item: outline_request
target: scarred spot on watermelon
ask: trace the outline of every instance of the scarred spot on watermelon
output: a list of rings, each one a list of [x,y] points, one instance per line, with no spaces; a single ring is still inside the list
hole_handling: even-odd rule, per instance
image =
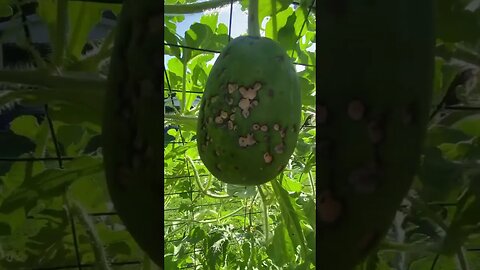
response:
[[[368,165],[368,166],[355,170],[350,174],[349,181],[352,186],[356,192],[369,194],[374,192],[376,190],[379,180],[380,173],[377,168],[373,165]]]
[[[228,118],[228,113],[224,111],[221,111],[220,116],[221,118],[226,119]]]
[[[262,86],[263,85],[259,82],[256,82],[253,87],[253,90],[256,91],[260,90]]]
[[[330,190],[326,190],[321,193],[319,203],[319,212],[321,221],[325,223],[333,223],[338,220],[343,210],[342,204],[337,200],[333,197],[333,195]]]
[[[264,152],[264,157],[263,155],[265,163],[269,164],[270,163],[272,162],[273,158],[267,151],[265,154]]]
[[[283,153],[284,147],[284,146],[282,143],[275,146],[275,152],[281,154],[279,153]]]
[[[218,100],[218,96],[212,96],[210,99],[210,103],[214,103]]]
[[[365,107],[363,103],[361,101],[357,100],[354,100],[350,102],[348,106],[348,114],[350,118],[354,120],[358,120],[362,119],[365,112]]]
[[[241,147],[245,147],[250,146],[255,144],[256,142],[253,136],[254,135],[250,133],[245,137],[239,137],[239,144]]]
[[[228,86],[228,92],[231,94],[238,89],[238,85],[237,84],[229,83]]]
[[[215,119],[215,123],[220,124],[224,123],[223,122],[223,118],[221,116],[217,116]]]
[[[248,110],[250,107],[250,100],[246,98],[240,99],[239,106],[242,110],[242,114],[246,119],[249,115],[249,111]]]
[[[252,100],[256,97],[257,93],[257,89],[256,91],[255,88],[251,88],[247,89],[243,87],[240,87],[239,90],[243,98],[247,99]]]

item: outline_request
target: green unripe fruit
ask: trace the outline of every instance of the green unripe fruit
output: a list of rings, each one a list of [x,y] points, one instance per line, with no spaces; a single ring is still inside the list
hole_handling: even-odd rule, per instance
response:
[[[111,59],[106,96],[102,129],[104,165],[109,194],[118,214],[128,231],[140,247],[159,267],[163,267],[163,190],[162,186],[163,172],[162,162],[163,158],[163,143],[161,139],[163,134],[162,118],[163,106],[163,80],[162,76],[163,54],[161,50],[163,43],[163,3],[155,0],[127,0],[123,5],[116,30],[116,37]]]
[[[374,1],[356,0],[343,1],[331,0],[320,0],[318,4],[320,22],[317,29],[318,84],[317,125],[317,138],[318,212],[319,224],[317,228],[318,244],[318,268],[324,270],[351,270],[376,248],[390,227],[397,209],[410,187],[418,165],[427,124],[432,90],[434,63],[433,0],[416,1],[411,0]]]
[[[200,157],[209,171],[220,180],[227,183],[242,185],[259,185],[271,180],[281,172],[286,165],[294,150],[297,142],[301,118],[301,102],[299,81],[292,62],[282,47],[271,39],[260,37],[242,36],[231,41],[218,57],[209,75],[201,102],[197,130],[197,144]]]

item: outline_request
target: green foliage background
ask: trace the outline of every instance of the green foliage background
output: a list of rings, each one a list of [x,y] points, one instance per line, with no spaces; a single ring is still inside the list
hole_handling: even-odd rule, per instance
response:
[[[215,56],[226,46],[229,40],[228,22],[220,22],[217,12],[205,13],[183,33],[177,31],[177,25],[190,15],[165,16],[165,54],[173,57],[167,62],[165,76],[165,102],[171,111],[175,105],[172,95],[178,100],[177,111],[165,116],[165,125],[179,126],[178,130],[170,129],[165,139],[165,269],[287,269],[315,269],[315,127],[315,52],[305,50],[315,45],[315,14],[309,11],[312,0],[294,4],[287,0],[275,1],[259,1],[259,18],[261,22],[266,21],[262,35],[277,40],[302,70],[298,72],[301,84],[304,127],[301,131],[298,145],[289,165],[279,178],[279,186],[269,183],[262,186],[263,193],[259,193],[256,187],[242,187],[225,184],[212,177],[201,161],[197,151],[195,136],[198,107],[195,101],[202,93]],[[239,6],[244,12],[242,16],[247,16],[248,1],[241,1]],[[272,21],[272,13],[276,18],[276,30]],[[233,23],[241,20],[236,17],[232,17]],[[165,1],[172,4],[178,1]]]

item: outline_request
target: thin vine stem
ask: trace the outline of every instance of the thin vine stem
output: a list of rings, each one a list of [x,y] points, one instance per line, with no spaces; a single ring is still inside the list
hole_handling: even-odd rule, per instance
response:
[[[192,159],[188,156],[186,156],[186,159],[192,168],[192,169],[194,172],[194,177],[196,182],[199,187],[199,188],[204,195],[214,198],[221,199],[228,198],[231,196],[229,195],[221,195],[212,193],[205,189],[205,188],[202,184],[199,176],[198,171],[195,166]]]
[[[86,233],[90,240],[90,243],[94,252],[95,260],[97,264],[99,270],[111,270],[110,264],[109,264],[105,250],[101,241],[99,237],[96,229],[90,217],[84,208],[76,201],[70,200],[68,205],[69,209],[73,216],[77,218],[84,228]]]
[[[273,40],[277,41],[278,40],[277,19],[276,1],[277,0],[271,0],[271,7],[272,11],[271,13],[273,33],[272,34]]]
[[[258,0],[249,0],[248,13],[248,35],[251,36],[256,37],[260,37],[259,17],[258,14]]]
[[[187,68],[187,64],[188,60],[186,54],[189,52],[188,49],[184,48],[184,51],[182,59],[183,63],[183,69],[182,88],[182,106],[181,110],[182,114],[184,114],[186,110],[186,103],[187,105],[186,96],[186,86]]]
[[[409,244],[393,242],[387,241],[385,241],[380,244],[379,248],[384,251],[388,251],[389,250],[406,252],[417,253],[438,253],[440,250],[440,246],[437,244]]]
[[[308,174],[309,181],[311,186],[312,192],[312,196],[315,197],[316,197],[316,192],[315,185],[311,171],[309,171]]]
[[[68,12],[68,1],[64,0],[58,0],[57,3],[56,9],[57,23],[55,29],[55,35],[53,54],[53,60],[54,64],[58,67],[63,65],[67,40]]]
[[[178,219],[166,219],[165,222],[182,222],[189,223],[187,222],[202,223],[217,223],[222,220],[230,217],[242,210],[244,209],[244,206],[242,206],[228,214],[215,219],[202,220],[198,220],[190,219],[192,220]]]
[[[262,189],[261,185],[258,185],[257,187],[261,198],[263,210],[264,218],[264,227],[265,243],[268,243],[269,236],[268,221],[268,214],[267,199]]]
[[[232,3],[232,0],[209,0],[211,1],[200,2],[198,3],[186,4],[164,5],[164,12],[166,15],[181,14],[188,14],[205,12],[205,11],[216,8],[219,8]],[[240,0],[233,0],[234,3]]]
[[[9,83],[15,83],[25,85],[32,85],[49,88],[59,88],[63,89],[66,88],[85,89],[89,90],[93,89],[101,91],[105,90],[107,83],[105,79],[99,77],[97,78],[90,78],[70,76],[60,75],[53,75],[40,70],[27,71],[0,70],[0,82]]]
[[[168,120],[181,121],[197,121],[198,119],[198,117],[196,116],[192,116],[176,114],[165,114],[164,119]]]
[[[457,253],[457,256],[458,262],[462,270],[470,270],[469,264],[467,259],[466,256],[465,248],[464,247],[460,247]]]

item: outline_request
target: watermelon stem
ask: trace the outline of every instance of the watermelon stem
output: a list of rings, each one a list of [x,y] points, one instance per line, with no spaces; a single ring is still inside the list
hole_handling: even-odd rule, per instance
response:
[[[186,86],[187,70],[187,66],[188,60],[185,54],[185,52],[182,58],[183,69],[182,88],[182,106],[181,110],[182,114],[185,113],[187,104],[187,100],[186,95],[187,95],[186,90]],[[185,49],[183,50],[187,50],[189,49]]]
[[[259,17],[258,14],[258,0],[249,0],[248,13],[248,34],[249,36],[260,37]]]
[[[273,27],[272,34],[273,40],[277,41],[278,39],[277,22],[277,17],[276,0],[271,0],[271,5],[272,13],[271,11],[272,25],[272,29]]]
[[[265,195],[260,185],[257,186],[262,202],[263,211],[264,221],[264,229],[265,241],[266,245],[268,243],[269,235],[268,216],[267,200]]]
[[[228,4],[232,4],[240,0],[210,0],[210,1],[188,4],[180,4],[168,5],[164,5],[164,13],[168,15],[181,14],[188,14],[205,12],[205,11],[216,8],[219,8]]]

